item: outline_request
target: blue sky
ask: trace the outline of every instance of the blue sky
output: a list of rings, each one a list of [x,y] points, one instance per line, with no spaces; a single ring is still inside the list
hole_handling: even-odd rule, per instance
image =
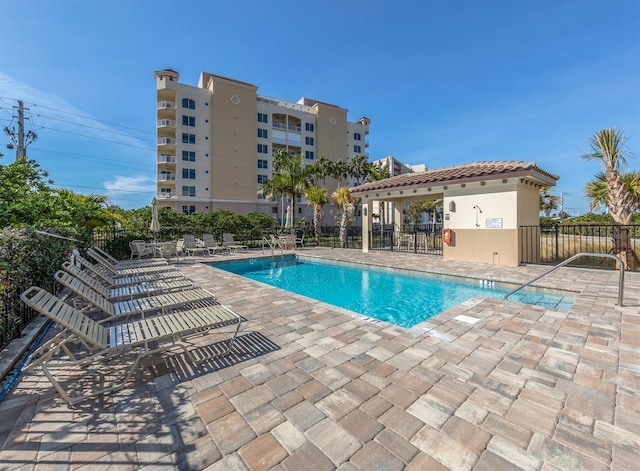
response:
[[[628,149],[640,157],[640,0],[540,0],[535,2],[507,0],[423,0],[407,1],[349,0],[298,1],[282,0],[210,1],[126,0],[96,1],[0,0],[0,45],[0,127],[15,126],[13,107],[19,98],[29,107],[27,129],[34,129],[40,138],[28,147],[28,156],[38,161],[57,185],[81,193],[107,194],[111,202],[127,209],[149,205],[155,191],[155,70],[170,68],[178,70],[182,82],[195,85],[202,70],[256,84],[260,94],[291,101],[306,96],[348,108],[350,121],[365,115],[371,119],[369,156],[373,160],[390,154],[404,162],[434,168],[485,160],[529,160],[561,177],[553,193],[564,196],[564,205],[571,215],[588,211],[583,185],[601,168],[579,157],[597,130],[615,126],[629,136]],[[13,161],[15,153],[5,148],[10,139],[1,133],[0,142],[4,164]],[[630,160],[631,168],[640,168],[640,159]]]

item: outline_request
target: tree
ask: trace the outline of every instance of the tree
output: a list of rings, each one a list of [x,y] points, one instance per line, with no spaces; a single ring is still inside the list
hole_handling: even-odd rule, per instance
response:
[[[558,209],[558,197],[549,193],[548,188],[546,188],[540,191],[539,200],[539,209],[543,212],[546,217],[549,217],[552,211]]]
[[[299,154],[290,155],[285,149],[280,149],[274,153],[273,167],[274,173],[271,179],[271,183],[267,183],[266,185],[274,195],[285,195],[290,198],[292,214],[295,215],[295,202],[296,198],[302,195],[308,187],[312,185],[312,166],[303,167],[303,156]]]
[[[350,176],[356,179],[357,185],[360,185],[361,178],[363,181],[367,179],[369,175],[371,166],[368,159],[365,155],[357,155],[348,160],[347,165],[347,169]]]
[[[11,226],[18,227],[46,225],[54,208],[53,202],[54,196],[52,190],[49,185],[54,182],[47,180],[48,173],[40,168],[39,164],[33,160],[19,159],[8,165],[0,165],[0,227],[6,227]]]
[[[340,187],[333,192],[332,197],[333,200],[338,207],[339,227],[339,236],[341,247],[346,249],[347,245],[347,227],[349,220],[354,214],[356,207],[354,199],[347,187]]]
[[[339,160],[332,163],[332,167],[330,176],[331,176],[337,180],[338,187],[341,187],[343,180],[347,178],[348,172],[347,162],[343,160]]]
[[[313,221],[315,240],[316,244],[320,245],[322,217],[322,207],[328,203],[327,189],[318,185],[313,185],[308,188],[305,193],[305,196],[307,200],[313,207],[314,212]]]
[[[370,164],[369,175],[369,181],[377,181],[391,177],[390,176],[389,164],[386,162],[383,166],[372,163]],[[382,234],[384,230],[385,220],[385,204],[383,200],[379,201],[380,233]]]
[[[595,180],[587,183],[585,187],[585,193],[590,202],[591,210],[598,210],[603,207],[607,208],[607,195],[608,191],[606,180],[606,176],[604,172],[598,172],[595,176]],[[633,213],[640,209],[640,171],[632,171],[620,175],[625,187],[630,194],[633,202]]]
[[[623,133],[614,127],[598,131],[590,140],[591,152],[585,153],[582,158],[599,161],[604,167],[604,179],[606,183],[606,206],[614,221],[613,235],[614,241],[614,251],[623,261],[626,268],[632,269],[634,255],[631,246],[629,228],[625,226],[631,223],[634,211],[634,203],[632,195],[625,186],[621,173],[626,166],[626,157],[629,153],[624,149],[626,140]]]
[[[56,225],[66,227],[81,227],[92,230],[99,227],[108,226],[113,226],[116,222],[121,223],[125,220],[117,211],[110,210],[108,206],[108,197],[96,194],[84,195],[65,189],[56,189],[53,194],[55,195],[54,208],[54,212],[51,216],[51,222]]]
[[[321,178],[323,182],[323,186],[326,187],[326,177],[333,175],[332,174],[332,170],[333,162],[326,157],[322,156],[311,166],[311,172],[315,178]]]

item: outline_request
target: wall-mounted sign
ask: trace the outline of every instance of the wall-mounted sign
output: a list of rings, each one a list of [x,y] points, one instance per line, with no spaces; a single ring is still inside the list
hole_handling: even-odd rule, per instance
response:
[[[449,214],[445,214],[445,220],[450,220],[450,216]]]
[[[503,219],[501,218],[486,218],[485,221],[485,227],[488,228],[502,228],[503,226]]]

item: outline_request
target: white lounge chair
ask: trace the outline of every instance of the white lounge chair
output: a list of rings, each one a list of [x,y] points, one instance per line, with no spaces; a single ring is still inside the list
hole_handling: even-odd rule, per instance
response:
[[[110,301],[122,299],[149,296],[161,293],[184,290],[194,287],[194,283],[186,277],[144,281],[139,283],[134,283],[126,285],[119,285],[107,284],[105,281],[93,276],[88,272],[68,262],[62,264],[64,270],[81,281],[85,284],[99,293]]]
[[[231,251],[244,251],[248,250],[248,246],[239,244],[236,243],[234,239],[234,235],[230,233],[223,233],[223,246],[227,248]]]
[[[60,270],[54,275],[55,281],[68,288],[82,301],[100,312],[104,318],[101,322],[118,317],[122,318],[135,315],[144,315],[150,313],[165,313],[169,310],[188,306],[193,307],[197,304],[212,304],[215,300],[215,295],[201,288],[195,288],[156,295],[119,301],[112,301],[106,298],[98,292],[67,272]]]
[[[210,250],[201,243],[191,234],[183,234],[183,250],[189,255],[195,255],[199,253],[203,255],[210,255]]]
[[[215,254],[217,252],[224,253],[230,251],[227,247],[220,245],[215,241],[213,235],[209,233],[203,233],[203,240],[204,246],[208,249],[211,254]]]
[[[177,268],[165,262],[163,263],[157,264],[126,266],[118,267],[113,265],[102,256],[91,249],[88,249],[87,253],[102,267],[114,275],[124,275],[148,273],[154,273],[168,271],[175,271]]]
[[[213,358],[230,353],[242,323],[242,318],[229,309],[219,304],[182,312],[117,324],[105,327],[42,288],[33,286],[21,294],[22,302],[56,322],[64,330],[52,340],[47,342],[34,353],[24,370],[29,371],[39,366],[61,396],[72,405],[92,397],[122,389],[131,378],[141,360],[155,353],[166,353],[175,347],[181,348],[192,362],[196,362]],[[122,380],[107,384],[101,380],[93,382],[97,389],[71,394],[51,371],[57,359],[64,365],[76,365],[81,367],[96,366],[105,360],[109,360],[108,370],[110,379],[120,363],[124,370]],[[230,325],[237,325],[229,334],[231,338],[225,348],[220,352],[198,360],[186,338],[195,334],[202,334]],[[70,349],[67,344],[75,344],[76,348]]]
[[[74,254],[71,262],[64,262],[78,265],[110,285],[116,286],[120,286],[174,278],[184,278],[184,274],[174,267],[174,269],[160,272],[143,272],[119,274],[115,274],[110,270],[108,270],[101,265],[97,265],[90,262],[78,254]]]

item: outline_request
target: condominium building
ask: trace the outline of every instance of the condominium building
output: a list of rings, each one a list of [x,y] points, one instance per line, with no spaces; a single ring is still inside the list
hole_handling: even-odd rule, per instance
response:
[[[282,217],[282,202],[267,201],[259,192],[260,185],[272,176],[273,153],[281,148],[292,154],[303,154],[305,165],[313,164],[320,156],[336,161],[367,154],[370,119],[363,117],[352,123],[347,118],[347,110],[338,106],[306,98],[290,102],[257,94],[258,87],[249,83],[205,72],[200,74],[197,86],[187,85],[179,82],[179,73],[169,68],[155,72],[157,91],[157,193],[159,204],[187,214],[224,209],[243,214],[256,211]],[[303,217],[310,221],[312,213],[302,198],[296,205],[296,219]]]

